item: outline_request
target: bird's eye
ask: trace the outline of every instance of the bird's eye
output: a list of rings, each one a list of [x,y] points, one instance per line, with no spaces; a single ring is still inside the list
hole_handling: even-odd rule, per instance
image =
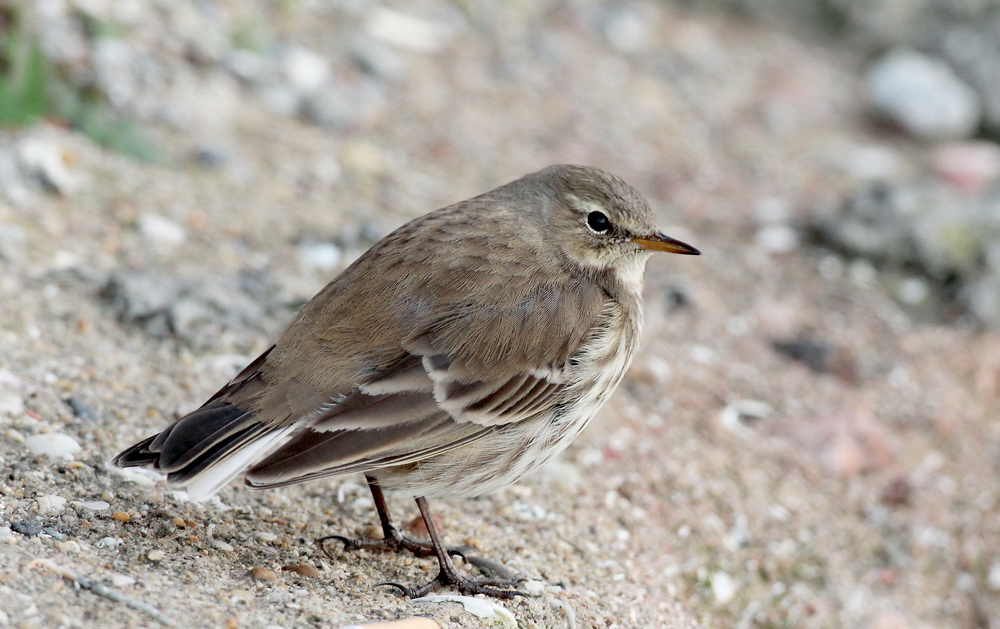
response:
[[[607,216],[601,212],[597,211],[593,211],[588,214],[587,219],[587,226],[594,232],[600,234],[608,233],[612,227],[611,222]]]

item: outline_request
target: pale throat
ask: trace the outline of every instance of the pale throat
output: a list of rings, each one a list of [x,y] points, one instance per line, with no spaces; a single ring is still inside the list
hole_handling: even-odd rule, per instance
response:
[[[643,284],[644,270],[651,253],[642,251],[624,258],[615,267],[619,279],[623,285],[641,295]]]

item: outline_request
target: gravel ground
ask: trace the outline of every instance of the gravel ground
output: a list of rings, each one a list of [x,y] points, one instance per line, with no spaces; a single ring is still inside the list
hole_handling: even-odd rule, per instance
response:
[[[449,5],[428,1],[399,12],[363,2],[285,4],[205,12],[181,2],[152,27],[141,13],[123,13],[120,38],[167,79],[111,73],[108,93],[123,94],[117,107],[141,122],[161,157],[152,163],[126,157],[58,124],[44,124],[0,135],[0,627],[146,627],[165,617],[182,627],[324,627],[425,614],[444,627],[996,627],[1000,608],[1000,334],[959,311],[931,317],[900,303],[873,263],[844,257],[813,245],[799,225],[827,215],[871,177],[873,154],[903,173],[926,172],[931,147],[874,125],[863,103],[859,59],[832,40],[819,43],[721,14],[660,3],[560,2]],[[638,358],[612,402],[557,463],[494,496],[433,504],[451,543],[464,543],[531,580],[537,596],[499,602],[505,609],[486,619],[453,602],[410,602],[375,584],[386,579],[415,584],[434,576],[433,561],[377,552],[325,556],[311,541],[327,533],[368,534],[376,516],[362,480],[352,476],[259,493],[233,485],[205,504],[193,504],[152,476],[108,468],[111,455],[196,406],[273,339],[295,310],[371,242],[405,220],[555,162],[589,163],[620,174],[649,196],[667,232],[702,249],[702,258],[654,259],[647,270],[646,329]],[[215,19],[267,52],[242,57],[213,39]],[[406,496],[389,496],[397,520],[410,521],[417,509]]]

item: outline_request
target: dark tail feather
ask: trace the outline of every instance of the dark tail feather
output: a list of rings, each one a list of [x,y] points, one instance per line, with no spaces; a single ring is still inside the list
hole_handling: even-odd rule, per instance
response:
[[[158,435],[154,435],[133,445],[119,453],[111,460],[111,464],[120,467],[126,467],[149,466],[155,464],[158,458],[158,454],[150,451],[148,448]]]
[[[161,472],[172,473],[180,471],[197,460],[208,451],[216,449],[220,443],[229,441],[233,435],[244,432],[255,424],[252,415],[228,403],[213,401],[183,417],[160,433],[135,444],[120,453],[112,459],[112,464],[122,467],[149,466]]]
[[[244,431],[256,423],[253,415],[229,403],[213,401],[186,415],[159,435],[150,446],[150,450],[158,453],[158,459],[155,466],[157,470],[170,473],[177,472],[191,464],[207,452],[236,434]]]

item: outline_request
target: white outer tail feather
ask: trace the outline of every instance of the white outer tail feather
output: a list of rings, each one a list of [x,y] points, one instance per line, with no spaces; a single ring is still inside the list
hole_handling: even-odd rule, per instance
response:
[[[191,500],[196,502],[200,502],[209,498],[236,477],[241,474],[256,461],[266,456],[284,444],[290,438],[290,434],[298,425],[294,423],[279,429],[275,430],[254,440],[241,449],[227,457],[198,476],[186,485],[186,490]]]

